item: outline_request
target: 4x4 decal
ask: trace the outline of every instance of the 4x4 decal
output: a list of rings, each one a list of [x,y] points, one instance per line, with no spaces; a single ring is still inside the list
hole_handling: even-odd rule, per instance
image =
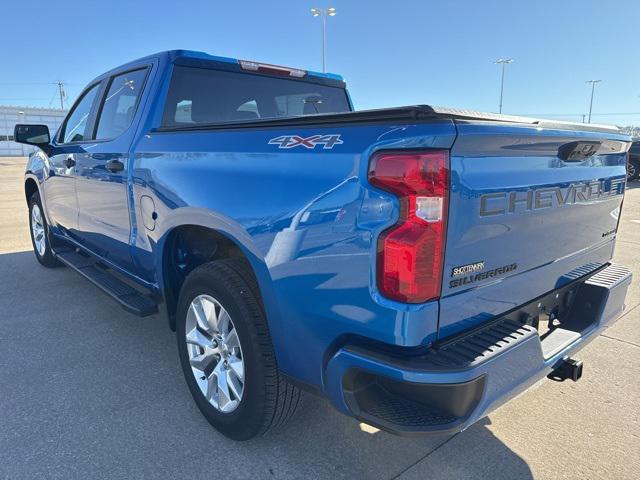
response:
[[[313,149],[318,145],[323,145],[323,149],[331,149],[336,145],[344,143],[341,139],[341,134],[334,134],[332,135],[313,135],[305,138],[298,135],[286,135],[277,137],[269,140],[268,144],[276,144],[281,149],[288,149],[301,146],[309,149]]]

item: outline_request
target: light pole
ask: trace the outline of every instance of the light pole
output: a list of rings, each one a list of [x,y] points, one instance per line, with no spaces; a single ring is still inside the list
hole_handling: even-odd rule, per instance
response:
[[[66,96],[66,93],[64,89],[64,85],[62,81],[58,81],[57,83],[59,91],[60,109],[64,111],[64,105],[63,101]]]
[[[591,123],[592,109],[593,104],[594,92],[596,84],[600,83],[603,80],[589,80],[584,83],[591,84],[591,93],[589,110],[588,119],[588,123]]]
[[[24,121],[25,113],[24,111],[20,111],[18,112],[19,118],[18,123],[24,124],[25,123]],[[25,155],[25,153],[24,144],[21,144],[21,149],[23,158]]]
[[[334,7],[330,7],[326,9],[319,8],[311,8],[311,12],[314,17],[321,17],[322,21],[322,73],[326,72],[326,16],[335,16],[337,12]]]
[[[503,101],[504,78],[505,76],[505,68],[506,64],[514,63],[512,58],[501,58],[494,62],[497,64],[501,64],[502,66],[501,77],[500,96],[499,109],[499,113],[502,113]]]

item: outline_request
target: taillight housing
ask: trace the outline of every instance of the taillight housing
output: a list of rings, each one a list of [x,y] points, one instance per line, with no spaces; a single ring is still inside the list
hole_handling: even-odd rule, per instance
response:
[[[253,61],[239,60],[238,62],[243,70],[255,71],[261,73],[292,77],[298,78],[302,78],[306,76],[307,72],[301,69],[285,67],[276,65],[254,62]]]
[[[407,303],[421,303],[440,298],[448,207],[449,177],[449,156],[446,150],[427,151],[381,152],[373,155],[370,162],[368,177],[371,184],[398,197],[400,204],[400,215],[398,223],[381,233],[378,241],[377,266],[377,287],[385,297]]]

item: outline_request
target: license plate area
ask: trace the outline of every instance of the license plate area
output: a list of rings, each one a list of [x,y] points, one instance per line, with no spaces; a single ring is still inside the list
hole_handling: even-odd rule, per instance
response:
[[[554,330],[564,327],[566,323],[569,323],[570,315],[577,293],[579,285],[572,283],[540,298],[536,301],[532,302],[524,307],[518,312],[520,322],[535,327],[542,341],[548,337]]]
[[[545,359],[552,357],[568,345],[580,338],[581,334],[591,326],[595,320],[593,316],[583,314],[585,306],[592,310],[598,306],[590,304],[588,292],[583,288],[586,280],[595,274],[596,270],[578,279],[523,306],[507,315],[510,318],[535,328],[540,338],[543,354]]]

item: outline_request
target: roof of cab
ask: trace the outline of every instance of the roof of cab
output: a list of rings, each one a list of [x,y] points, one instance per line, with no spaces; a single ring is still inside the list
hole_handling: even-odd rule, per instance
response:
[[[227,57],[215,56],[203,52],[188,50],[171,50],[166,52],[172,59],[180,57],[185,57],[194,59],[237,64],[239,59]],[[308,75],[341,81],[344,81],[343,76],[331,73],[323,73],[304,69]]]
[[[169,62],[174,62],[177,58],[182,58],[226,64],[231,64],[238,65],[239,59],[234,58],[211,55],[204,52],[190,50],[174,49],[160,52],[142,57],[119,66],[108,71],[97,77],[94,81],[112,74],[117,71],[120,71],[130,66],[141,63],[142,61],[149,60],[156,58],[166,57]],[[344,82],[343,76],[331,73],[324,73],[306,70],[308,76],[340,82]]]

